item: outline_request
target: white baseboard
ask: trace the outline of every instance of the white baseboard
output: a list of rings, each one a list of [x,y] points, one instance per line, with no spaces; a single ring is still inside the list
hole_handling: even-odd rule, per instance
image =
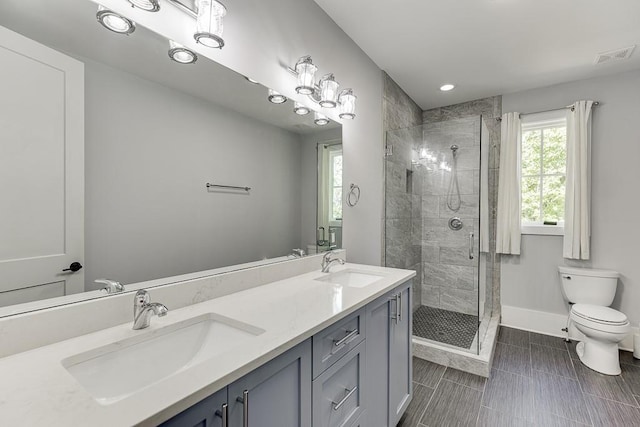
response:
[[[553,336],[564,337],[567,335],[561,329],[566,327],[567,319],[567,315],[533,310],[510,306],[503,305],[501,315],[501,325],[514,328]],[[640,332],[640,328],[632,327],[628,336],[620,343],[619,347],[624,350],[633,351],[633,338],[634,334]],[[574,328],[570,328],[570,338],[580,340],[583,338],[581,333]]]

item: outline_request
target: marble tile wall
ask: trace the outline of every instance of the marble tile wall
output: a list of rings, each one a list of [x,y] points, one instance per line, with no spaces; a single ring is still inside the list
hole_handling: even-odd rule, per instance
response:
[[[411,269],[418,273],[414,282],[414,305],[420,305],[422,289],[421,283],[422,271],[421,236],[422,232],[421,209],[422,203],[421,172],[414,170],[412,161],[415,148],[422,140],[422,109],[383,71],[384,86],[383,101],[383,127],[387,133],[386,144],[393,147],[393,155],[385,157],[385,190],[384,247],[382,257],[384,266]]]
[[[423,220],[422,247],[422,304],[469,314],[478,314],[478,265],[468,258],[468,234],[473,230],[475,238],[476,259],[483,263],[482,277],[484,313],[491,313],[492,308],[499,308],[499,260],[495,255],[495,209],[497,197],[497,172],[499,165],[500,124],[494,118],[501,116],[501,98],[499,96],[423,111],[424,144],[428,149],[451,163],[450,145],[458,144],[458,178],[461,196],[461,209],[454,213],[446,206],[446,197],[451,173],[438,169],[424,172],[422,187],[422,216]],[[479,240],[479,222],[480,144],[482,140],[483,146],[483,155],[489,154],[489,253],[478,254]],[[462,230],[455,232],[448,229],[447,220],[452,216],[459,216],[465,225]]]

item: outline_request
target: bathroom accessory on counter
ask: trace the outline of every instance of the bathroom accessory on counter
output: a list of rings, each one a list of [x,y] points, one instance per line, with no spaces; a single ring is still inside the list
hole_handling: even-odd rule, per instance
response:
[[[353,207],[359,202],[361,191],[359,186],[355,184],[351,183],[353,184],[350,184],[350,190],[347,195],[346,202],[348,206]]]
[[[245,186],[235,186],[223,185],[207,183],[206,184],[207,189],[212,188],[234,189],[239,190],[243,190],[247,192],[251,191],[251,187]]]
[[[149,294],[146,290],[142,289],[137,291],[134,300],[134,320],[133,329],[135,330],[147,328],[150,324],[150,319],[153,314],[163,318],[168,312],[168,308],[162,304],[158,303],[151,303]]]
[[[121,283],[113,280],[107,279],[97,279],[93,282],[102,284],[106,285],[100,289],[104,291],[108,294],[111,294],[124,292],[125,288]]]
[[[294,248],[296,249],[292,249],[292,251],[291,255],[295,257],[296,258],[303,258],[306,254],[304,250],[299,248]]]

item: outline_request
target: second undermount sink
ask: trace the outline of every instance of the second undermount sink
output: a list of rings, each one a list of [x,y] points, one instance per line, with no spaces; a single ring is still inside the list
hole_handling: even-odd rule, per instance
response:
[[[344,286],[359,288],[365,287],[382,279],[385,275],[376,273],[350,269],[347,269],[339,271],[314,279],[316,280]]]
[[[63,366],[92,396],[95,400],[104,405],[111,404],[198,363],[230,350],[255,336],[262,334],[264,330],[214,313],[210,313],[177,323],[70,357],[62,361]]]

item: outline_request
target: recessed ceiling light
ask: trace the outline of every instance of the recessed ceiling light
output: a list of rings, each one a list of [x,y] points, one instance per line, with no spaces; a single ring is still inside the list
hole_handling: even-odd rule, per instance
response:
[[[279,93],[272,89],[268,89],[268,100],[273,103],[276,104],[281,104],[286,102],[287,101],[287,97]]]
[[[135,23],[129,19],[103,7],[103,6],[99,4],[96,16],[99,22],[107,29],[114,32],[127,35],[133,33],[135,30]]]
[[[293,108],[294,113],[298,114],[299,115],[305,115],[310,113],[310,109],[302,104],[295,102],[294,105],[294,110]]]
[[[441,92],[442,91],[450,91],[454,89],[455,87],[455,85],[451,84],[445,84],[440,87]]]
[[[157,12],[160,8],[160,6],[158,0],[128,0],[131,5],[133,6],[149,12]]]
[[[318,112],[315,112],[314,115],[314,123],[319,126],[323,126],[328,124],[330,122],[329,121],[328,117]]]
[[[197,55],[192,51],[181,45],[177,43],[170,39],[169,44],[170,48],[168,52],[170,58],[174,61],[183,64],[191,64],[197,62]]]

